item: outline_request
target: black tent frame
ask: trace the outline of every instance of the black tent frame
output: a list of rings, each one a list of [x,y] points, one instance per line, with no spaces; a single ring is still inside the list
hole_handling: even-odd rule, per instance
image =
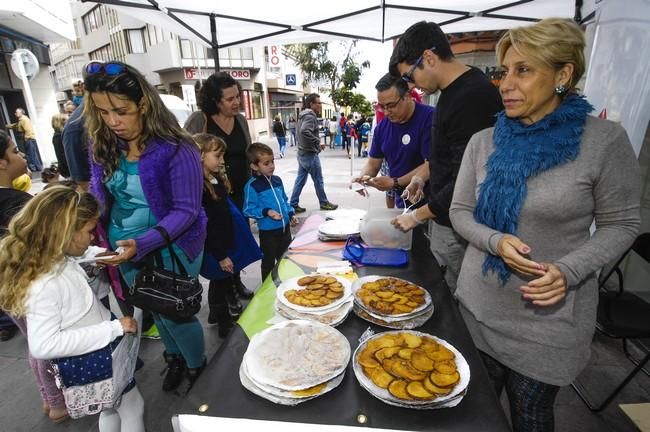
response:
[[[89,2],[163,12],[201,40],[210,45],[215,64],[215,69],[220,70],[218,49],[242,44],[299,30],[331,36],[337,36],[343,38],[384,42],[398,37],[402,34],[385,36],[385,15],[387,9],[397,9],[421,12],[440,13],[458,15],[448,20],[437,23],[442,26],[476,17],[516,20],[527,22],[538,22],[538,18],[504,15],[497,13],[501,10],[528,3],[535,0],[518,0],[507,4],[477,12],[387,4],[386,0],[382,0],[378,5],[298,26],[257,20],[243,17],[203,12],[178,8],[161,8],[156,0],[147,0],[148,4],[134,3],[121,0],[82,0],[82,2]],[[382,10],[382,38],[375,38],[349,33],[334,32],[313,28],[316,26],[377,10]],[[220,45],[218,44],[216,18],[226,19],[275,27],[279,30]],[[210,21],[210,39],[208,39],[181,19],[177,14],[188,14],[208,17]],[[581,16],[581,8],[584,0],[575,0],[575,11],[574,20],[580,24],[591,18],[591,15],[583,20]]]

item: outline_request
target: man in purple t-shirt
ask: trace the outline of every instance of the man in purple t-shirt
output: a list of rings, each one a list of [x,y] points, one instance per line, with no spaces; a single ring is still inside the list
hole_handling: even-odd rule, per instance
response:
[[[358,177],[354,178],[351,182],[370,186],[382,191],[394,191],[395,205],[400,208],[404,208],[404,201],[400,196],[405,186],[409,184],[417,167],[427,169],[432,136],[435,108],[421,104],[413,100],[409,93],[408,85],[400,78],[386,74],[378,82],[375,87],[377,91],[378,105],[384,112],[385,116],[375,128],[367,162]],[[388,163],[389,175],[377,175],[384,160]]]

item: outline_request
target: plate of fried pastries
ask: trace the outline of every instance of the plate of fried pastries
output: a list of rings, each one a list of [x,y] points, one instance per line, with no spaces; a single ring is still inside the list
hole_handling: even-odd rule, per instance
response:
[[[465,359],[457,349],[444,340],[428,334],[414,331],[393,331],[376,334],[362,342],[353,355],[353,368],[355,375],[361,386],[374,396],[386,403],[391,405],[419,409],[430,409],[454,406],[465,396],[470,378],[470,369]]]
[[[406,280],[394,277],[372,275],[363,277],[357,280],[351,285],[355,303],[355,312],[364,319],[377,324],[399,329],[412,328],[423,324],[433,313],[433,305],[430,294],[423,288]]]
[[[298,312],[314,314],[324,314],[332,311],[338,308],[349,299],[352,293],[351,284],[346,278],[333,275],[324,275],[315,274],[291,278],[283,282],[276,290],[277,301],[286,307]]]
[[[243,358],[240,368],[240,379],[243,386],[255,394],[277,403],[288,405],[294,405],[321,395],[337,387],[342,381],[351,353],[349,342],[340,332],[327,325],[311,321],[293,320],[276,324],[253,337]]]

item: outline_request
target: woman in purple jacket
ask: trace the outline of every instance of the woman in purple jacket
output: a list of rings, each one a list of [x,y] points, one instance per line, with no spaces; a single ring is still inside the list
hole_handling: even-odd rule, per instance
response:
[[[139,72],[130,66],[119,62],[100,63],[91,61],[85,68],[85,87],[88,92],[84,112],[89,137],[92,142],[91,191],[104,206],[103,226],[112,249],[122,247],[122,252],[108,262],[119,267],[121,280],[131,287],[146,255],[165,246],[165,241],[154,226],[162,226],[173,241],[173,247],[189,274],[199,275],[206,232],[206,218],[201,206],[202,188],[202,167],[198,150],[190,136],[179,127],[172,113],[166,109],[158,94]],[[200,323],[194,316],[190,322],[176,322],[154,312],[154,319],[165,347],[164,356],[168,366],[163,385],[164,392],[176,389],[186,374],[191,387],[205,366],[203,331]],[[166,267],[173,269],[167,248],[161,250]]]

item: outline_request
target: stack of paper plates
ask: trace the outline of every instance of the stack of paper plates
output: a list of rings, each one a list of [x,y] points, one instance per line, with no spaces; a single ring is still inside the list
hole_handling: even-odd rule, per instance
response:
[[[354,208],[342,208],[331,211],[327,212],[325,215],[326,219],[332,219],[337,220],[341,219],[360,220],[364,218],[368,211]]]
[[[323,394],[337,387],[342,380],[350,357],[351,350],[348,341],[341,333],[329,326],[317,322],[293,320],[277,324],[254,336],[244,356],[240,369],[240,379],[243,386],[253,393],[275,403],[286,405],[295,405]]]
[[[338,241],[345,240],[352,236],[360,236],[360,219],[343,218],[341,219],[337,219],[329,220],[321,224],[318,229],[319,239],[323,241]]]

